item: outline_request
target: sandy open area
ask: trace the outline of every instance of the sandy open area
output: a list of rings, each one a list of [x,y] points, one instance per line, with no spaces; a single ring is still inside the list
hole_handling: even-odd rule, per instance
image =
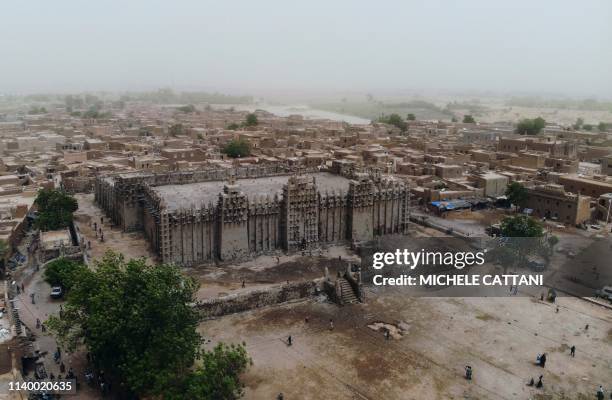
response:
[[[218,341],[245,342],[254,364],[244,377],[246,385],[246,399],[272,399],[281,391],[287,399],[585,399],[593,398],[598,384],[609,385],[612,378],[612,311],[575,298],[558,298],[559,313],[554,312],[556,307],[530,297],[494,298],[410,298],[386,291],[384,295],[370,292],[367,303],[341,307],[326,302],[310,301],[257,310],[204,322],[199,326],[203,335],[212,340],[209,347]],[[391,339],[386,340],[382,330],[375,330],[381,323],[395,326]],[[531,377],[536,379],[543,374],[544,389],[537,389],[525,385]],[[537,353],[547,352],[548,361],[544,369],[534,365]],[[463,376],[465,364],[474,368],[474,379],[468,382]],[[569,357],[569,347],[576,345],[576,358]],[[294,344],[288,347],[285,340],[291,334]],[[329,329],[329,319],[334,320],[334,330]]]

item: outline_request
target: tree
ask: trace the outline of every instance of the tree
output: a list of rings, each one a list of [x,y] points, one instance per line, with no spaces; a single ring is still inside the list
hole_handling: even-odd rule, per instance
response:
[[[45,268],[43,275],[46,282],[53,286],[61,286],[68,291],[72,288],[79,278],[79,275],[87,269],[84,265],[65,258],[59,258],[48,263]]]
[[[244,392],[238,376],[245,371],[252,361],[248,356],[244,345],[226,345],[220,342],[212,351],[203,352],[201,365],[185,377],[179,386],[174,388],[163,397],[167,400],[196,399],[201,400],[232,400],[240,398]]]
[[[178,124],[173,124],[169,129],[169,134],[174,137],[184,134],[184,128],[182,124],[180,123],[176,123]]]
[[[576,121],[573,126],[574,129],[577,130],[581,129],[581,128],[584,123],[584,122],[583,118],[577,118]]]
[[[236,140],[231,140],[222,150],[222,152],[230,157],[234,158],[245,157],[250,155],[250,145],[248,141],[244,139],[240,139]]]
[[[241,126],[236,123],[232,123],[228,125],[227,125],[226,129],[231,130],[236,130],[240,128],[240,127]]]
[[[465,115],[464,114],[463,123],[476,123],[476,121],[472,115]]]
[[[520,121],[517,125],[516,132],[522,135],[535,135],[539,134],[546,124],[546,122],[542,117],[538,117],[534,119],[524,119]]]
[[[33,115],[45,114],[48,113],[48,112],[45,107],[41,107],[33,106],[28,112],[28,114]]]
[[[49,328],[70,352],[83,345],[91,355],[95,366],[110,375],[134,395],[144,397],[154,397],[160,395],[187,374],[197,356],[201,336],[196,331],[199,316],[191,304],[198,286],[193,279],[182,275],[176,266],[164,264],[148,266],[143,258],[126,261],[121,254],[109,252],[91,268],[78,275],[68,295],[61,318],[52,315],[48,322]]]
[[[379,117],[378,122],[385,123],[391,125],[392,125],[398,128],[402,131],[406,131],[407,127],[407,125],[400,115],[396,114],[397,113],[393,113],[387,116],[383,115]]]
[[[416,120],[416,118],[415,114],[411,113],[410,112],[407,116],[407,120],[412,121]]]
[[[192,113],[196,111],[196,109],[194,105],[190,104],[188,105],[179,107],[178,110],[184,113]]]
[[[258,125],[258,120],[257,116],[253,113],[249,113],[246,118],[245,125],[248,126],[254,126]]]
[[[0,239],[0,268],[3,268],[5,259],[9,253],[10,250],[8,245],[6,241]]]
[[[588,131],[592,131],[593,127],[593,125],[591,124],[584,124],[583,127],[584,130]]]
[[[609,124],[608,124],[604,122],[600,122],[598,125],[598,130],[601,132],[605,132],[608,128]]]
[[[513,182],[508,185],[505,193],[510,203],[516,205],[517,209],[522,208],[525,204],[527,200],[528,196],[527,189],[521,184],[517,182]]]
[[[541,237],[545,234],[541,223],[535,219],[526,215],[517,215],[515,216],[507,217],[502,220],[501,227],[501,232],[504,237],[525,238],[534,238]]]
[[[38,228],[44,231],[61,229],[69,226],[73,219],[73,214],[78,208],[78,204],[75,198],[62,191],[53,189],[44,189],[39,192],[35,201],[38,211],[37,218],[35,223]]]

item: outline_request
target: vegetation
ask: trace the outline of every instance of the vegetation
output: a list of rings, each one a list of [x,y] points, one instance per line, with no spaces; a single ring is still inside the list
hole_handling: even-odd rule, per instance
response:
[[[234,158],[238,158],[245,157],[250,155],[250,145],[248,141],[244,139],[236,139],[238,140],[233,140],[228,143],[222,150],[222,152],[230,157]]]
[[[534,108],[542,108],[565,109],[597,111],[612,111],[612,101],[600,101],[593,99],[576,100],[570,99],[545,99],[537,97],[515,97],[506,102],[506,105],[511,106]]]
[[[524,207],[527,200],[528,194],[526,188],[521,184],[517,182],[513,182],[508,185],[505,193],[510,203],[515,205],[518,209]]]
[[[230,123],[232,124],[227,125],[226,129],[231,130],[238,130],[241,126],[239,124],[235,123]]]
[[[246,118],[245,125],[246,127],[254,126],[258,125],[258,121],[257,116],[253,113],[249,113]]]
[[[593,129],[593,125],[591,124],[585,124],[581,127],[585,130],[588,131],[592,131]]]
[[[577,130],[581,129],[584,123],[584,122],[583,118],[577,118],[575,124],[574,122],[573,127],[576,131]]]
[[[45,114],[48,113],[47,109],[44,107],[39,107],[33,106],[28,112],[28,114],[33,115]]]
[[[38,211],[36,222],[36,227],[44,231],[61,229],[68,227],[73,219],[73,214],[78,208],[78,204],[75,198],[62,191],[53,189],[44,189],[39,192],[35,201]]]
[[[175,136],[183,135],[185,132],[183,125],[180,123],[178,123],[171,126],[170,125],[169,132],[170,136],[177,137]]]
[[[504,269],[518,266],[520,267],[529,266],[533,256],[538,256],[548,260],[553,253],[553,249],[559,240],[556,236],[550,235],[546,235],[542,224],[537,220],[531,217],[524,215],[518,215],[504,218],[501,224],[501,233],[504,239],[491,249],[491,256],[503,265]]]
[[[168,88],[162,88],[152,92],[142,92],[126,93],[120,99],[125,102],[132,101],[146,101],[161,104],[197,104],[201,103],[220,104],[248,104],[253,102],[252,96],[234,96],[217,93],[199,92],[183,92],[177,93]]]
[[[238,377],[250,363],[243,346],[219,346],[210,352],[200,352],[199,347],[201,339],[196,330],[199,316],[191,304],[198,287],[193,279],[182,275],[176,266],[164,264],[148,266],[143,258],[126,261],[121,254],[109,252],[91,269],[87,269],[76,275],[63,310],[62,317],[52,316],[48,322],[49,328],[70,352],[83,345],[90,354],[95,367],[106,372],[133,396],[175,399],[183,398],[204,399],[235,399],[242,393]],[[202,366],[192,370],[195,360],[202,357]],[[194,395],[180,398],[182,392]]]
[[[536,135],[540,133],[542,129],[546,126],[546,122],[542,117],[538,117],[534,119],[524,119],[519,122],[516,129],[516,133],[523,135]]]
[[[464,115],[463,119],[463,123],[476,123],[476,121],[472,115]]]
[[[203,352],[201,366],[186,376],[178,387],[166,394],[164,398],[168,400],[181,400],[186,398],[204,400],[231,400],[240,398],[244,392],[238,376],[245,371],[252,361],[248,356],[244,345],[227,345],[220,343],[211,351]]]
[[[473,100],[462,102],[454,101],[447,103],[446,108],[447,110],[452,111],[456,110],[458,111],[467,110],[470,116],[481,116],[487,113],[489,110],[486,106],[482,105],[478,99],[473,99]]]
[[[388,115],[392,114],[405,115],[410,114],[419,115],[419,118],[424,119],[449,120],[454,114],[449,110],[438,106],[432,103],[417,99],[400,102],[389,102],[379,101],[370,95],[366,97],[366,101],[354,101],[348,100],[345,102],[340,101],[336,102],[318,103],[309,104],[312,108],[349,115],[353,115],[359,117],[376,121],[380,115]]]
[[[191,104],[183,106],[179,107],[178,106],[178,110],[184,113],[192,113],[196,111],[196,109],[194,105]]]
[[[598,130],[601,132],[605,132],[609,128],[610,124],[604,122],[600,122],[598,125]]]
[[[59,258],[48,263],[45,268],[43,275],[46,282],[53,286],[62,286],[64,289],[69,290],[73,287],[80,277],[80,274],[84,273],[87,269],[84,265],[65,258]]]
[[[387,124],[392,125],[398,128],[402,131],[406,131],[407,129],[407,125],[406,123],[399,114],[398,114],[392,113],[394,114],[387,115],[383,115],[378,118],[378,122],[384,123]]]
[[[407,116],[407,120],[412,121],[416,120],[416,118],[415,114],[411,113],[410,112]]]
[[[540,222],[533,218],[525,215],[517,215],[515,216],[507,217],[502,220],[501,227],[501,232],[504,237],[512,237],[529,238],[542,237],[544,234],[543,226]]]
[[[94,105],[89,108],[86,112],[82,113],[82,118],[89,119],[106,119],[111,117],[113,115],[109,112],[101,112],[99,106]]]
[[[0,240],[0,268],[4,268],[4,261],[7,256],[9,253],[9,247],[6,241],[2,240]]]

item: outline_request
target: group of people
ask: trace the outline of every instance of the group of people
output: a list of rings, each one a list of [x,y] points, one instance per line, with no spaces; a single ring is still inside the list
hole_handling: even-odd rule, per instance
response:
[[[91,369],[87,369],[85,373],[85,379],[86,383],[90,386],[98,385],[103,395],[109,394],[111,385],[105,378],[103,371],[99,371],[97,380],[94,373]]]
[[[532,387],[541,388],[543,387],[543,375],[539,375],[537,382],[534,378],[531,378],[527,385]],[[546,353],[542,353],[537,355],[536,360],[536,365],[545,368],[547,357]],[[472,380],[473,372],[472,367],[468,364],[465,368],[465,379]],[[598,400],[605,400],[605,392],[601,384],[598,389],[596,394]],[[573,344],[570,348],[570,356],[575,357],[576,350],[576,346]],[[612,392],[609,398],[612,399]]]

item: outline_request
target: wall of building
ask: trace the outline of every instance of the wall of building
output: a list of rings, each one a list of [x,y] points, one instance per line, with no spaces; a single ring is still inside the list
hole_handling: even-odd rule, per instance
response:
[[[163,261],[186,265],[233,261],[276,251],[294,251],[317,246],[321,244],[371,240],[374,236],[404,232],[407,222],[407,189],[402,183],[363,176],[349,183],[349,193],[338,192],[321,194],[318,190],[315,177],[302,175],[288,177],[281,198],[261,198],[249,199],[240,190],[240,185],[231,183],[225,186],[216,204],[205,205],[200,208],[169,210],[164,201],[144,179],[155,182],[163,181],[175,183],[177,179],[158,179],[142,174],[132,177],[124,176],[122,181],[97,178],[95,190],[97,203],[126,230],[142,230],[152,248]],[[126,180],[130,180],[131,186],[126,184]]]
[[[264,289],[254,290],[247,293],[232,295],[200,302],[197,303],[196,307],[201,319],[207,319],[240,312],[286,302],[309,298],[315,296],[318,292],[317,287],[321,281],[312,281],[296,282]]]

